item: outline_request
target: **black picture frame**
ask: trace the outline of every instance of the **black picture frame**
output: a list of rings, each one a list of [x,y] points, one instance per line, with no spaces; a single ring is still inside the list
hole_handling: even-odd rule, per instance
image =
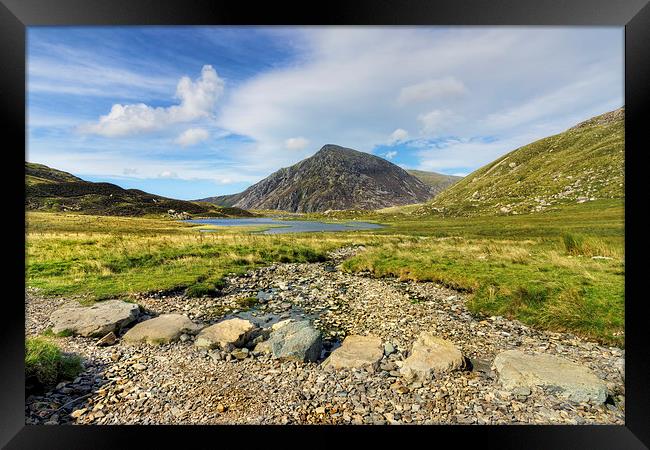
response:
[[[626,146],[625,263],[628,268],[643,270],[641,218],[643,188],[642,159],[650,86],[650,7],[647,0],[443,0],[332,0],[320,3],[245,2],[205,0],[0,0],[0,93],[5,163],[3,168],[5,225],[9,222],[14,228],[9,232],[24,233],[24,190],[22,197],[17,187],[24,182],[24,168],[19,149],[25,147],[25,27],[43,25],[230,25],[251,24],[268,25],[464,25],[609,26],[625,27],[625,132]],[[649,393],[650,353],[646,336],[642,279],[632,271],[626,275],[626,417],[624,426],[452,426],[388,427],[366,426],[344,427],[312,426],[264,427],[157,426],[153,427],[81,426],[26,426],[24,413],[24,305],[18,300],[24,293],[24,240],[6,236],[5,241],[5,286],[11,288],[3,297],[0,331],[1,379],[0,444],[9,448],[53,448],[78,449],[127,447],[138,439],[145,439],[151,447],[172,443],[179,433],[194,448],[199,440],[206,446],[223,445],[225,436],[251,441],[251,430],[265,434],[263,443],[250,441],[248,445],[267,445],[278,432],[283,433],[281,444],[295,442],[302,446],[341,440],[341,433],[380,440],[395,438],[406,443],[422,439],[436,446],[444,436],[456,444],[474,441],[476,445],[500,448],[582,448],[586,449],[645,448],[650,445],[650,398]]]

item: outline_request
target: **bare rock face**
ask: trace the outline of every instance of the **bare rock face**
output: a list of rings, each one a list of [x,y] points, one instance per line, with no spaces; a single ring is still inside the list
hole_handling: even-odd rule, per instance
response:
[[[220,348],[226,350],[231,350],[238,347],[240,348],[244,346],[258,329],[254,324],[247,320],[237,318],[233,318],[218,323],[203,329],[197,336],[195,342],[196,346],[202,348]]]
[[[575,402],[589,402],[602,403],[606,401],[607,395],[607,387],[605,382],[601,380],[588,368],[556,356],[543,354],[531,355],[515,350],[509,350],[498,354],[494,360],[494,364],[500,380],[504,387],[509,390],[539,386],[559,396]]]
[[[53,312],[50,318],[53,324],[52,330],[54,333],[69,332],[86,337],[102,337],[111,332],[118,333],[122,328],[135,320],[139,314],[139,308],[137,304],[125,302],[120,300],[100,301],[90,306],[84,306],[77,304],[70,304]]]
[[[384,348],[382,340],[378,337],[370,336],[351,335],[346,337],[341,346],[333,351],[327,359],[323,363],[323,367],[330,367],[334,369],[344,369],[369,367],[376,369],[384,354]]]
[[[431,198],[434,193],[431,187],[398,166],[374,155],[334,145],[325,145],[316,154],[290,167],[281,169],[241,193],[217,198],[217,204],[230,205],[245,209],[272,209],[296,212],[312,212],[343,209],[359,209],[364,210],[423,202]]]
[[[416,379],[421,380],[432,379],[436,373],[441,373],[461,369],[464,365],[464,358],[459,349],[451,342],[436,336],[429,332],[423,332],[414,343],[410,354],[400,369],[400,373],[405,379],[410,380]]]
[[[196,333],[200,328],[200,326],[192,322],[187,316],[179,314],[165,314],[155,318],[138,323],[122,337],[125,342],[145,342],[151,344],[160,344],[173,342],[178,340],[183,333]]]

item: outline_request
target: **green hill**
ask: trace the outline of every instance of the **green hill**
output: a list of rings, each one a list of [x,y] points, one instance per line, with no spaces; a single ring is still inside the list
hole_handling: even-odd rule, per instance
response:
[[[414,176],[432,188],[432,195],[437,195],[449,187],[462,179],[463,178],[459,176],[447,175],[438,173],[418,170],[407,170],[408,173]]]
[[[25,162],[25,205],[27,210],[54,211],[73,211],[87,214],[125,216],[140,216],[156,214],[164,214],[177,217],[187,214],[208,217],[253,216],[250,212],[237,208],[221,207],[207,203],[177,200],[151,194],[135,189],[124,189],[114,184],[89,182],[65,172],[50,168],[45,165]]]
[[[483,214],[520,214],[553,209],[564,204],[573,204],[608,198],[624,198],[624,107],[585,121],[559,134],[542,139],[515,150],[472,173],[440,194],[436,198],[414,211],[416,215],[438,214],[467,216]]]

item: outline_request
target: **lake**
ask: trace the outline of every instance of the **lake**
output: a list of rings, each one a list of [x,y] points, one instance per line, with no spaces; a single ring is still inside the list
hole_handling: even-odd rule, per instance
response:
[[[351,221],[339,223],[329,223],[318,221],[285,220],[270,218],[217,218],[213,219],[200,219],[186,220],[185,222],[210,225],[223,226],[263,226],[267,225],[273,227],[261,232],[264,234],[277,234],[303,232],[348,231],[374,229],[382,228],[384,226],[372,223]],[[217,231],[206,229],[199,231],[209,232]]]

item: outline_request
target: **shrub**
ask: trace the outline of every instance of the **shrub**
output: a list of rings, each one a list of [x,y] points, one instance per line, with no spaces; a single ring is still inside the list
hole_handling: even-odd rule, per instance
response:
[[[82,369],[80,356],[67,354],[63,353],[55,344],[44,338],[27,338],[25,346],[25,373],[26,377],[30,382],[42,387],[49,387],[54,385],[59,381],[65,379],[72,379],[78,375]]]

